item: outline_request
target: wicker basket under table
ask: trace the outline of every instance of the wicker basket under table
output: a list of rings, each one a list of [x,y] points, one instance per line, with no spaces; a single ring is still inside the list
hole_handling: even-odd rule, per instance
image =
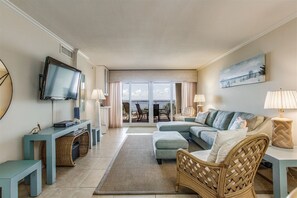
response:
[[[72,158],[72,147],[74,143],[79,142],[79,156],[82,157],[86,155],[87,155],[89,148],[89,143],[90,145],[89,138],[89,132],[85,130],[81,133],[74,136],[63,136],[57,139],[56,140],[56,166],[75,166],[75,164]],[[46,154],[45,144],[43,143],[41,147],[42,151],[41,152],[42,156],[41,157],[43,162],[46,164],[46,157],[45,152]]]

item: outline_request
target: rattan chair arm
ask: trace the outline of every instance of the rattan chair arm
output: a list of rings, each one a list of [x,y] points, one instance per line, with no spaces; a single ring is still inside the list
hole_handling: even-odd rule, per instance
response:
[[[215,163],[209,162],[204,161],[196,157],[185,150],[179,149],[177,152],[177,170],[179,173],[188,175],[191,179],[216,191],[216,190],[218,186],[219,178],[222,171],[224,165]]]

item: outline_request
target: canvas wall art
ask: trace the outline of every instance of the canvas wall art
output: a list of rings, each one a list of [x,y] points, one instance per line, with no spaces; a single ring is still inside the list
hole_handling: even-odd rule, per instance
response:
[[[236,64],[229,67],[223,70],[220,74],[220,84],[221,88],[225,88],[242,85],[248,84],[265,82],[265,54],[261,54],[256,56]]]

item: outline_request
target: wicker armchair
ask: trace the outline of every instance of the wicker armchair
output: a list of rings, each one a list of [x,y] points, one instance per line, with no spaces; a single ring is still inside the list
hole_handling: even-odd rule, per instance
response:
[[[209,198],[212,197],[234,197],[247,198],[256,197],[254,186],[254,178],[260,163],[267,149],[269,142],[268,136],[264,134],[259,134],[257,135],[249,136],[237,144],[228,154],[224,161],[219,164],[203,161],[197,158],[193,155],[184,150],[178,150],[177,155],[177,176],[176,191],[178,191],[180,185],[187,187],[197,192],[200,196]]]

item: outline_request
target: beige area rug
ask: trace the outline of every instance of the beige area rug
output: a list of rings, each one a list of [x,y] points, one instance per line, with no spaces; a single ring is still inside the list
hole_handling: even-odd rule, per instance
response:
[[[129,127],[126,133],[154,133],[152,132],[157,131],[157,128],[155,127]]]
[[[137,194],[175,194],[176,171],[175,160],[163,160],[163,165],[158,165],[153,153],[152,139],[152,135],[128,135],[127,138],[105,174],[103,178],[97,187],[94,193],[96,195],[115,195],[124,194],[128,195]],[[255,184],[256,193],[267,194],[272,194],[272,186],[270,182],[257,174]],[[178,193],[183,194],[193,194],[194,192],[189,189],[181,187]],[[190,151],[201,150],[200,146],[190,142]]]

